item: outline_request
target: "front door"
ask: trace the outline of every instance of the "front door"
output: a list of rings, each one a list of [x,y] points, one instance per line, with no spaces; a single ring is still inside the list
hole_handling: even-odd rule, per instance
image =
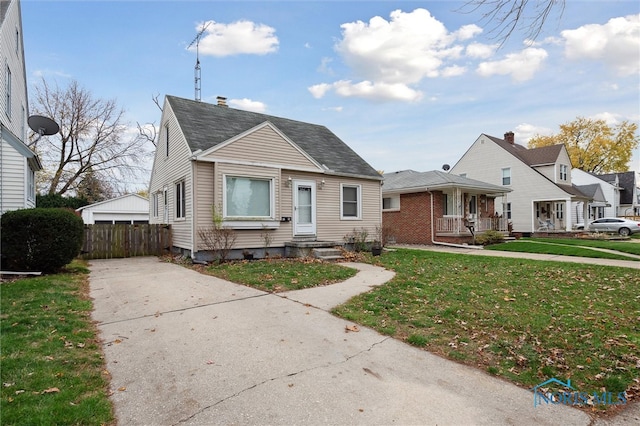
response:
[[[316,189],[314,181],[295,181],[294,186],[293,202],[294,230],[294,235],[309,236],[316,234],[316,208],[315,210]]]

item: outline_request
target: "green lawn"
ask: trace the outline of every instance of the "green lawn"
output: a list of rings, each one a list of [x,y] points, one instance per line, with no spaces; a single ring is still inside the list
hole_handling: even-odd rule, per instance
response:
[[[628,241],[605,240],[573,239],[534,238],[536,239],[524,239],[519,241],[535,241],[555,244],[590,247],[593,247],[618,251],[631,254],[640,255],[640,243]]]
[[[251,286],[265,291],[274,292],[300,289],[326,285],[345,280],[357,274],[357,270],[334,263],[321,262],[313,259],[302,260],[282,259],[267,259],[254,261],[230,262],[209,266],[203,270],[207,273],[234,282]]]
[[[624,252],[634,254],[637,249],[638,243],[633,243],[611,242],[607,245],[605,241],[591,241],[581,246],[577,245],[577,240],[567,240],[569,244],[565,243],[565,240],[550,240],[551,242],[543,241],[539,239],[523,239],[505,243],[485,246],[486,250],[548,254],[583,257],[608,259],[640,261],[640,259],[628,256],[625,256]],[[618,245],[625,245],[635,247],[621,247],[624,251],[618,249],[619,253],[610,253],[592,249],[593,248],[605,248],[611,250],[617,250]]]
[[[0,338],[1,356],[1,389],[0,410],[3,425],[99,425],[113,423],[112,407],[107,395],[108,375],[104,373],[104,362],[100,345],[96,338],[97,333],[90,316],[92,305],[88,297],[87,269],[77,264],[65,273],[6,282],[0,284],[1,314]]]
[[[529,388],[552,377],[563,379],[571,378],[572,385],[580,391],[589,392],[605,389],[616,393],[626,390],[638,397],[640,393],[640,275],[635,269],[517,259],[469,256],[416,250],[399,249],[385,254],[377,260],[378,264],[397,272],[393,280],[334,309],[335,314],[450,359],[480,368]]]

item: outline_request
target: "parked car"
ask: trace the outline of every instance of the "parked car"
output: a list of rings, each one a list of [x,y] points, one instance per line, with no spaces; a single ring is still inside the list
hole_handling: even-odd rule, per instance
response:
[[[602,232],[616,232],[624,237],[634,233],[640,233],[640,221],[633,221],[628,219],[618,218],[602,218],[595,220],[589,224],[589,231]]]

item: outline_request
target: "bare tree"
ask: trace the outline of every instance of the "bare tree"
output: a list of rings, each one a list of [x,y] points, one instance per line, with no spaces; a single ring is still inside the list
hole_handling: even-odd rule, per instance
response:
[[[559,11],[559,17],[563,14],[566,0],[468,0],[458,11],[465,13],[481,12],[483,21],[494,24],[489,33],[496,33],[496,37],[504,43],[517,29],[525,29],[527,38],[534,40],[539,36],[546,22],[553,12]]]
[[[157,146],[157,140],[156,140],[158,132],[156,127],[155,122],[149,123],[142,125],[138,122],[136,122],[139,134],[139,137],[151,143],[155,146]],[[159,100],[159,94],[157,94],[152,96],[152,100],[157,107],[162,113],[162,107]]]
[[[138,179],[138,173],[143,171],[141,164],[146,153],[145,146],[147,141],[139,136],[131,138],[126,136],[127,127],[124,121],[124,110],[118,107],[115,100],[107,100],[94,98],[91,92],[81,87],[77,81],[71,81],[67,87],[51,86],[43,78],[31,101],[34,113],[50,117],[60,125],[60,132],[56,135],[39,139],[31,145],[38,153],[43,163],[47,180],[45,191],[50,194],[62,194],[76,190],[88,173],[92,178],[110,181],[115,187],[128,179]]]

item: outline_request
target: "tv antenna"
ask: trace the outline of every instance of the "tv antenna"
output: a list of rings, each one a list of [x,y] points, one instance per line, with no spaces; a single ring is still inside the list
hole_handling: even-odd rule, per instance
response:
[[[56,134],[59,130],[59,125],[53,120],[47,117],[42,116],[38,115],[33,115],[28,118],[27,123],[32,130],[38,134],[38,137],[32,142],[29,144],[31,145],[35,144],[42,136],[47,136]]]
[[[194,71],[195,77],[195,101],[201,101],[201,70],[199,58],[199,42],[206,28],[210,25],[211,21],[207,21],[203,26],[194,39],[187,48],[188,50],[195,42],[196,48],[196,63]]]

